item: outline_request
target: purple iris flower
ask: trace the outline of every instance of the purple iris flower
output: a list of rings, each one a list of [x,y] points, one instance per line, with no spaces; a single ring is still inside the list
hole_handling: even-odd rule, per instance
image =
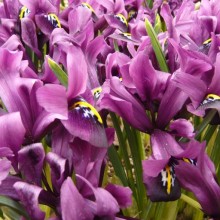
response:
[[[212,77],[211,81],[208,85],[204,85],[205,83],[197,78],[196,77],[194,82],[197,81],[198,83],[196,87],[195,93],[197,97],[191,94],[193,93],[189,93],[190,90],[188,86],[184,87],[180,84],[182,89],[183,89],[188,93],[192,103],[189,104],[188,108],[193,114],[204,116],[204,115],[208,109],[216,109],[219,113],[220,108],[219,103],[220,96],[220,92],[218,84],[219,76],[219,66],[220,58],[219,53],[216,58],[216,62],[214,66],[214,73]],[[212,123],[218,123],[218,119],[217,122],[213,122],[218,118],[218,114],[217,113],[216,117]],[[203,90],[198,91],[199,86],[201,87],[202,84],[203,86]],[[196,103],[196,105],[192,104]]]
[[[48,38],[54,28],[60,28],[61,26],[59,18],[57,17],[59,10],[59,1],[46,1],[48,0],[34,1],[24,0],[20,2],[24,5],[21,7],[19,12],[18,17],[20,20],[21,33],[21,37],[24,43],[34,51],[38,56],[39,57],[41,57],[41,51],[43,46],[48,40]]]
[[[170,116],[164,118],[168,119],[167,122],[178,112],[179,112],[182,107],[188,100],[188,96],[191,100],[193,102],[187,105],[187,109],[191,112],[195,112],[195,111],[202,101],[207,91],[207,87],[208,87],[212,79],[213,73],[213,66],[211,62],[207,56],[201,53],[194,51],[190,51],[182,48],[178,45],[170,38],[170,42],[177,53],[177,56],[179,60],[179,67],[175,67],[176,69],[173,74],[170,80],[167,88],[158,110],[158,126],[164,125],[164,119],[160,113],[165,107],[165,103],[168,108],[172,108],[172,111],[167,112]],[[173,103],[171,106],[168,102],[168,100],[172,102],[178,102],[180,103],[177,105]],[[175,96],[171,96],[175,89],[176,93],[177,92]],[[179,95],[183,97],[180,99],[176,99]],[[201,111],[199,114],[201,115]]]
[[[133,96],[126,88],[122,83],[118,77],[112,77],[112,78],[108,80],[107,79],[102,88],[102,92],[97,104],[97,106],[98,104],[100,109],[107,109],[116,113],[119,115],[129,123],[136,128],[137,128],[142,131],[149,131],[152,129],[152,125],[148,117],[145,112],[144,106],[135,98]]]
[[[26,72],[27,66],[27,61],[22,60],[23,52],[13,52],[6,49],[1,48],[0,69],[0,95],[3,102],[8,112],[15,112],[19,111],[26,131],[25,139],[23,143],[27,143],[26,144],[35,142],[41,139],[45,134],[47,127],[57,118],[64,119],[68,116],[63,116],[63,112],[59,116],[59,113],[54,115],[43,110],[43,109],[38,103],[36,97],[36,93],[39,88],[42,87],[42,82],[36,79],[27,78],[23,78],[19,75]]]
[[[72,135],[80,138],[89,142],[93,145],[101,147],[105,147],[108,145],[106,136],[101,117],[94,107],[83,99],[82,97],[86,90],[87,86],[87,81],[88,77],[87,72],[87,67],[86,63],[85,58],[80,48],[73,46],[68,49],[67,58],[68,86],[67,92],[64,87],[60,85],[53,84],[49,84],[44,86],[38,90],[37,95],[38,101],[43,108],[49,113],[55,113],[62,114],[64,118],[61,121],[64,126]],[[57,102],[57,98],[59,98],[60,102]]]
[[[220,216],[220,186],[216,179],[215,168],[213,163],[210,159],[205,152],[205,148],[204,146],[200,148],[200,152],[197,158],[196,167],[190,163],[185,163],[181,161],[179,163],[175,168],[176,174],[181,186],[193,192],[195,196],[198,200],[201,205],[204,212],[215,219],[218,219]]]
[[[193,139],[187,143],[184,144],[176,141],[174,137],[168,133],[160,130],[155,130],[153,134],[151,135],[152,155],[149,159],[142,162],[143,168],[143,180],[145,184],[147,189],[147,193],[149,197],[152,201],[170,201],[178,199],[180,197],[181,191],[180,185],[179,183],[181,178],[186,178],[184,173],[180,176],[176,177],[176,166],[183,161],[185,163],[189,163],[195,166],[199,154],[201,149],[204,144],[201,144]],[[176,127],[180,127],[178,128],[181,129],[181,122],[176,122]],[[191,127],[189,123],[185,123],[186,127]]]
[[[79,45],[86,44],[94,38],[94,33],[93,28],[94,30],[94,25],[91,15],[92,17],[92,12],[89,10],[87,10],[83,7],[77,7],[75,8],[69,12],[68,17],[68,26],[70,35],[71,35]]]
[[[131,203],[131,190],[127,187],[112,185],[108,185],[106,189],[98,187],[97,182],[94,182],[94,178],[90,178],[93,176],[97,179],[101,169],[99,161],[102,162],[107,150],[98,148],[94,152],[94,147],[92,145],[90,150],[87,142],[79,140],[77,141],[72,149],[75,153],[74,157],[78,155],[81,157],[79,158],[73,158],[76,177],[75,184],[71,178],[72,172],[69,168],[67,160],[52,152],[49,153],[45,156],[42,152],[42,144],[34,144],[20,150],[19,154],[21,167],[26,164],[26,167],[23,167],[22,171],[26,178],[26,182],[17,180],[13,187],[16,191],[17,199],[19,199],[26,208],[31,218],[36,219],[44,219],[45,213],[40,210],[39,204],[45,204],[56,210],[58,216],[63,219],[91,219],[95,217],[104,217],[113,218],[119,212],[120,208],[128,207]],[[51,174],[52,188],[46,183],[46,189],[42,189],[41,186],[33,185],[38,175],[33,175],[33,170],[37,171],[36,174],[42,175],[42,161],[47,162],[51,169]],[[79,165],[79,159],[83,162],[81,168]],[[86,177],[84,177],[78,174],[79,172]],[[68,208],[70,204],[72,208]]]
[[[192,1],[183,1],[182,5],[173,17],[171,14],[171,10],[168,4],[164,4],[161,10],[161,14],[165,21],[167,28],[168,33],[170,38],[173,38],[176,42],[181,44],[185,48],[189,50],[198,51],[208,55],[214,63],[215,59],[218,50],[219,41],[218,37],[215,36],[219,34],[218,25],[219,16],[217,12],[211,8],[213,3],[207,2],[203,2],[198,10],[194,10],[194,5]],[[172,53],[171,51],[168,53]]]
[[[68,49],[72,44],[75,45],[80,46],[84,54],[88,72],[87,87],[90,89],[92,89],[100,86],[100,81],[101,83],[103,79],[103,75],[99,74],[99,70],[104,64],[104,62],[108,54],[112,50],[107,44],[102,36],[98,36],[94,38],[95,37],[88,34],[84,32],[87,31],[83,29],[79,31],[83,36],[83,38],[80,37],[80,42],[77,36],[67,33],[64,29],[60,28],[61,29],[56,29],[52,32],[50,40],[51,40],[51,50],[50,54],[53,59],[58,63],[62,63],[67,70],[66,58]],[[70,30],[74,32],[74,28]],[[73,22],[74,18],[70,21]],[[73,13],[77,13],[74,10]],[[78,22],[77,25],[81,25]],[[91,31],[90,27],[89,29],[90,33]],[[82,24],[83,28],[85,26]],[[75,32],[79,34],[78,31]],[[83,39],[83,43],[81,40]],[[78,14],[81,16],[83,15]]]

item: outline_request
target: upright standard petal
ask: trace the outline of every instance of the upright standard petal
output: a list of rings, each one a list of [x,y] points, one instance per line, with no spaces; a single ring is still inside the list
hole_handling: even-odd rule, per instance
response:
[[[170,121],[182,108],[188,97],[188,95],[186,94],[177,87],[175,82],[171,79],[168,83],[168,85],[164,94],[161,101],[158,112],[157,120],[157,124],[159,128],[164,128]]]
[[[84,55],[80,48],[73,46],[69,48],[67,56],[67,62],[68,82],[68,86],[67,95],[69,100],[71,100],[71,98],[74,98],[79,95],[85,92],[87,84],[88,75],[87,70],[87,66]]]
[[[153,155],[155,159],[166,159],[172,157],[170,156],[174,156],[174,157],[182,153],[183,151],[183,150],[179,144],[177,142],[173,136],[166,132],[159,130],[155,130],[153,134],[151,136],[151,143],[152,147]]]
[[[38,102],[47,112],[52,113],[59,115],[60,115],[59,119],[67,119],[68,117],[68,105],[67,101],[66,90],[63,86],[55,84],[46,84],[46,85],[42,87],[37,90],[37,100]]]
[[[131,62],[129,69],[130,74],[133,80],[136,87],[137,91],[139,95],[143,101],[146,101],[146,99],[150,100],[152,98],[155,87],[156,86],[157,78],[156,72],[151,63],[145,51],[142,51],[138,53]]]
[[[206,83],[197,76],[192,75],[181,72],[176,72],[173,77],[172,79],[175,83],[176,81],[176,86],[189,96],[192,101],[192,104],[194,108],[197,108],[201,102],[205,95],[207,90],[207,86]]]
[[[111,79],[106,81],[103,86],[102,91],[100,98],[97,103],[100,107],[100,109],[107,109],[114,112],[119,115],[124,119],[130,124],[136,128],[140,130],[145,132],[150,130],[152,129],[152,125],[150,121],[145,112],[145,110],[141,103],[132,96],[126,89],[123,85],[118,77],[112,77]]]
[[[90,89],[98,87],[100,85],[99,82],[97,72],[97,57],[107,45],[105,41],[104,42],[104,37],[100,35],[90,42],[89,43],[86,49],[86,50],[85,54],[88,67],[88,85]]]

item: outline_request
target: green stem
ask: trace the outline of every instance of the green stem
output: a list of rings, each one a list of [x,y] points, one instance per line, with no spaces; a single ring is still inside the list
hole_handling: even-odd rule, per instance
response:
[[[117,51],[119,51],[119,49],[118,45],[117,40],[114,39],[113,42],[114,46],[114,50]]]
[[[108,150],[108,155],[111,162],[114,168],[115,174],[119,177],[121,181],[124,186],[128,186],[128,182],[125,171],[124,170],[118,154],[114,146],[112,145]]]
[[[144,160],[145,158],[145,151],[144,147],[142,143],[142,139],[140,131],[136,130],[135,129],[135,133],[137,141],[138,147],[138,151],[140,155],[141,160]]]
[[[146,5],[151,9],[153,6],[153,0],[147,0],[146,3],[147,1]]]
[[[137,190],[138,195],[138,199],[137,203],[139,208],[140,214],[141,215],[143,216],[143,212],[145,203],[146,193],[145,188],[143,183],[142,174],[142,163],[141,156],[139,150],[142,147],[137,145],[141,145],[140,141],[138,141],[137,133],[135,129],[131,128],[125,121],[123,123],[127,136],[131,153],[134,166],[134,170],[136,178]]]
[[[137,202],[137,194],[135,186],[135,183],[132,171],[132,167],[130,163],[129,156],[128,152],[127,151],[126,141],[123,136],[123,134],[120,127],[120,124],[115,114],[114,113],[110,113],[110,114],[114,127],[115,128],[119,143],[119,146],[121,150],[122,156],[124,160],[125,166],[127,173],[127,177],[129,185],[133,192],[134,196]]]
[[[188,204],[196,209],[201,210],[202,210],[202,208],[200,204],[196,201],[188,196],[184,194],[181,194],[181,195],[180,199],[187,203]]]

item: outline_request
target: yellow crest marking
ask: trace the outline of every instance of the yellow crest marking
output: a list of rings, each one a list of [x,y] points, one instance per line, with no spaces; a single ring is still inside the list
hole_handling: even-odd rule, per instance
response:
[[[102,91],[102,87],[97,87],[93,89],[92,88],[92,93],[95,99],[98,99],[99,98]]]
[[[131,37],[131,34],[126,32],[123,32],[122,35],[126,37]]]
[[[73,104],[70,108],[70,110],[71,110],[77,107],[85,107],[91,110],[91,111],[97,118],[100,123],[100,124],[104,124],[103,123],[102,119],[100,115],[94,107],[88,103],[84,101],[77,101],[77,102]]]
[[[167,165],[165,169],[166,169],[167,177],[167,193],[170,194],[171,190],[171,178],[170,167]]]
[[[187,158],[183,158],[183,161],[189,163],[191,163],[189,159]]]
[[[207,40],[203,42],[203,45],[205,45],[209,43],[211,43],[212,39],[211,38],[207,39]]]
[[[216,100],[220,100],[220,96],[213,94],[208,94],[205,99],[211,99]]]
[[[119,14],[115,15],[116,19],[117,18],[123,23],[127,26],[128,26],[128,23],[125,17],[123,16],[125,15]]]
[[[93,8],[91,5],[85,2],[84,1],[81,5],[84,7],[85,7],[92,11],[92,13],[96,13],[95,12]]]
[[[130,10],[128,14],[128,20],[130,20],[136,15],[136,11],[134,10]]]
[[[21,7],[19,14],[20,21],[23,17],[24,19],[30,12],[30,11],[27,7],[23,6],[24,7]]]
[[[56,14],[50,13],[50,15],[49,13],[47,17],[49,22],[50,20],[53,26],[55,24],[52,22],[56,21],[57,22],[56,25],[58,28],[61,28],[61,24],[59,20],[59,19]]]
[[[102,90],[102,88],[100,87],[96,87],[98,88],[94,88],[92,91],[93,95],[97,94],[95,93],[100,93]]]

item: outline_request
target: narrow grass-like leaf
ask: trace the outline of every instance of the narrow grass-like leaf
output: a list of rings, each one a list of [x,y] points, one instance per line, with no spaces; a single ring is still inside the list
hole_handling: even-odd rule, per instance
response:
[[[22,205],[21,205],[17,202],[11,199],[4,196],[0,196],[0,206],[5,206],[12,209],[13,210],[20,215],[24,216],[27,220],[31,220],[30,219],[28,215]]]
[[[165,57],[160,44],[157,37],[155,32],[151,24],[148,19],[145,19],[145,23],[146,29],[147,32],[149,37],[150,37],[153,49],[155,53],[158,63],[160,67],[161,71],[168,72],[169,72],[169,71],[166,61]]]
[[[154,7],[153,6],[153,0],[146,0],[146,5],[150,8]]]
[[[154,28],[155,33],[158,34],[162,31],[162,25],[160,16],[157,14],[156,17]]]
[[[203,131],[204,131],[208,124],[209,124],[216,113],[216,110],[214,109],[210,111],[203,120],[201,124],[200,122],[200,125],[197,127],[196,127],[195,131],[196,129],[196,139],[199,140]]]
[[[128,186],[128,183],[125,171],[124,170],[124,169],[118,154],[114,146],[112,145],[108,150],[108,155],[114,169],[115,173],[119,178],[124,186]]]
[[[157,220],[164,219],[162,220],[167,220],[176,219],[178,210],[178,205],[177,207],[178,201],[174,201],[172,202],[161,202],[156,204],[158,204],[156,208],[155,217],[154,219]]]
[[[145,150],[144,146],[142,142],[142,139],[141,132],[137,130],[135,130],[135,132],[137,140],[138,151],[140,155],[141,160],[144,160],[145,158]]]
[[[57,77],[61,84],[65,86],[66,88],[68,85],[68,79],[67,75],[62,69],[55,61],[48,57],[48,62],[49,66],[53,72]]]
[[[201,138],[204,140],[206,140],[207,145],[215,133],[215,131],[217,127],[217,125],[209,125],[207,128],[207,129],[203,137]]]
[[[137,203],[139,208],[140,213],[140,217],[144,215],[144,207],[146,203],[146,191],[143,183],[142,172],[142,163],[141,156],[139,150],[142,148],[138,146],[139,143],[136,130],[131,127],[124,121],[123,122],[124,126],[127,136],[128,141],[134,166],[134,172],[136,177],[137,191],[138,195],[138,199]]]
[[[12,209],[5,206],[6,207],[2,207],[3,211],[3,218],[0,218],[2,220],[2,219],[7,220],[16,220],[21,219],[21,215],[17,213],[17,212]]]
[[[3,212],[1,208],[0,211],[0,220],[1,218],[4,219],[3,216]]]
[[[164,220],[177,219],[178,209],[178,199],[177,201],[167,202],[166,203],[165,208],[164,206],[163,218]]]
[[[205,140],[207,144],[207,146],[206,151],[208,155],[212,155],[211,154],[214,144],[214,143],[216,136],[217,131],[216,133],[216,131],[218,126],[216,125],[208,125],[206,131],[205,130],[204,134],[201,139],[202,139],[203,142]]]
[[[158,202],[156,208],[155,216],[154,219],[157,220],[163,219],[163,212],[165,207],[165,203],[163,202]]]
[[[219,128],[215,139],[215,140],[211,154],[211,156],[210,156],[215,165],[216,168],[218,168],[220,164],[219,155],[220,157],[220,144],[219,146],[220,140],[220,130]]]
[[[132,189],[134,197],[136,200],[137,202],[137,194],[136,190],[135,183],[132,171],[132,167],[129,159],[129,155],[127,149],[126,140],[125,140],[122,132],[120,127],[120,123],[119,123],[118,119],[114,113],[110,113],[111,118],[117,135],[119,143],[119,146],[121,150],[123,161],[124,159],[124,164],[126,169],[128,182],[131,189]]]
[[[194,127],[198,127],[200,124],[202,120],[202,118],[198,116],[194,115],[193,118],[193,123]]]

